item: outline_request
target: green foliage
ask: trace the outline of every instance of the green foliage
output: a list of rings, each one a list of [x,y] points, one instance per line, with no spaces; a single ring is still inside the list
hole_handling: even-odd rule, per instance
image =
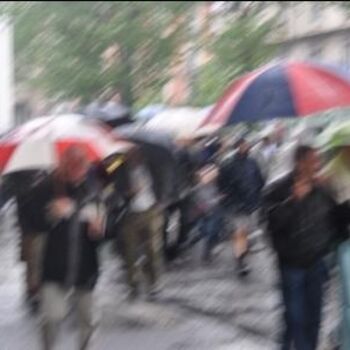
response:
[[[95,2],[83,1],[68,2],[56,1],[48,2],[38,1],[6,2],[0,2],[0,15],[4,13],[9,15],[14,19],[15,35],[16,80],[30,87],[37,87],[48,96],[66,98],[80,97],[87,102],[108,89],[120,91],[127,104],[139,106],[160,101],[162,88],[169,78],[169,66],[176,50],[184,43],[192,39],[189,26],[193,18],[193,2],[176,1],[172,2],[160,1],[131,2],[127,1],[99,1]],[[206,49],[214,55],[214,59],[201,68],[194,77],[194,90],[192,103],[200,106],[214,103],[232,79],[263,64],[273,56],[274,51],[272,46],[265,43],[274,26],[274,21],[258,22],[257,17],[265,2],[232,2],[232,6],[228,8],[228,16],[232,15],[223,33],[210,42],[200,43]],[[116,44],[118,48],[118,57],[115,63],[106,68],[103,64],[102,56],[106,49]],[[174,29],[165,36],[170,27]],[[241,15],[236,17],[238,11]]]
[[[216,57],[217,62],[231,71],[231,78],[254,69],[262,64],[267,62],[274,54],[273,47],[267,43],[268,36],[271,32],[274,22],[272,21],[267,21],[260,24],[254,16],[250,17],[240,18],[233,22],[221,36],[213,45],[213,47]]]
[[[215,37],[209,49],[214,55],[213,59],[208,63],[202,67],[198,74],[198,88],[195,103],[199,105],[208,105],[214,103],[231,81],[241,75],[255,69],[264,64],[274,57],[275,51],[274,45],[268,43],[269,36],[275,27],[275,18],[263,21],[259,21],[257,14],[255,7],[253,7],[255,10],[251,13],[246,13],[232,21],[229,21],[224,31],[217,37]]]
[[[183,2],[107,2],[103,1],[93,2],[84,1],[74,2],[1,2],[0,13],[7,13],[13,18],[15,26],[15,41],[16,75],[18,81],[25,81],[31,86],[38,86],[50,96],[72,97],[79,96],[86,100],[93,98],[107,88],[120,90],[127,103],[131,104],[145,95],[150,95],[148,90],[160,85],[165,79],[170,60],[178,44],[179,30],[175,31],[166,37],[162,35],[174,19],[190,8],[191,4]],[[118,45],[119,59],[107,69],[103,69],[102,56],[106,49],[113,45]]]

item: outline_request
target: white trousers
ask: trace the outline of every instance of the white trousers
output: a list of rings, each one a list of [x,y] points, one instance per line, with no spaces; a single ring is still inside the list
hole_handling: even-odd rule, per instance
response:
[[[79,348],[80,350],[87,349],[88,343],[92,335],[94,329],[93,312],[92,291],[80,290],[69,290],[55,283],[45,283],[42,287],[41,296],[42,326],[43,346],[45,350],[50,350],[54,349],[57,339],[61,322],[65,319],[69,310],[69,298],[72,296],[77,309],[80,337]]]

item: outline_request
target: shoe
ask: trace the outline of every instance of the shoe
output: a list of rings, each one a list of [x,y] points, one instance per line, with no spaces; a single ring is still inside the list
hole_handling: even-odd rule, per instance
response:
[[[133,302],[137,300],[139,297],[139,292],[137,288],[131,288],[128,294],[128,297],[127,298],[129,302]]]
[[[156,287],[152,287],[149,291],[147,295],[147,300],[150,301],[154,301],[158,299],[161,291],[160,290],[160,289]]]
[[[39,295],[37,292],[27,291],[26,294],[25,298],[25,302],[29,309],[31,313],[35,314],[38,312],[39,308],[40,301],[39,299]]]
[[[239,258],[238,257],[237,264],[237,271],[238,277],[242,278],[247,276],[250,272],[249,266],[248,265],[243,257]]]
[[[210,265],[212,262],[212,256],[211,252],[205,252],[202,257],[202,263],[205,265]]]

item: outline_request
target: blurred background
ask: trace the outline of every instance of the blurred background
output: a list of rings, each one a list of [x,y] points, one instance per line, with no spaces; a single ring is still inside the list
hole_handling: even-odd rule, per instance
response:
[[[186,106],[203,107],[212,105],[232,79],[269,61],[283,59],[302,60],[309,59],[333,63],[348,72],[350,61],[350,23],[348,2],[253,2],[247,1],[221,2],[215,1],[209,2],[69,2],[10,2],[2,1],[0,5],[2,45],[1,53],[1,74],[8,77],[1,82],[13,88],[12,99],[7,97],[6,104],[13,100],[13,117],[1,115],[1,123],[20,124],[34,116],[52,113],[76,111],[90,104],[96,104],[112,100],[130,107],[135,113],[148,105]],[[0,93],[10,97],[6,89],[2,88]]]

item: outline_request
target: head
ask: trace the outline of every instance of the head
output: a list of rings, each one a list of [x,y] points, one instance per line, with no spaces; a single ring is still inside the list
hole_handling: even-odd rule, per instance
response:
[[[247,156],[248,155],[250,150],[250,146],[248,142],[245,138],[241,138],[236,142],[235,147],[240,155],[245,156]]]
[[[316,149],[310,146],[305,145],[301,145],[297,147],[294,155],[294,159],[295,169],[297,173],[311,178],[315,176],[319,172],[321,165],[319,155]]]
[[[265,136],[264,138],[263,136],[262,143],[264,146],[269,146],[272,142],[271,143],[271,138],[269,136]]]
[[[72,184],[79,184],[84,181],[88,173],[90,164],[87,154],[85,149],[79,146],[71,146],[65,150],[61,158],[59,163],[58,172],[61,177],[63,181]]]

